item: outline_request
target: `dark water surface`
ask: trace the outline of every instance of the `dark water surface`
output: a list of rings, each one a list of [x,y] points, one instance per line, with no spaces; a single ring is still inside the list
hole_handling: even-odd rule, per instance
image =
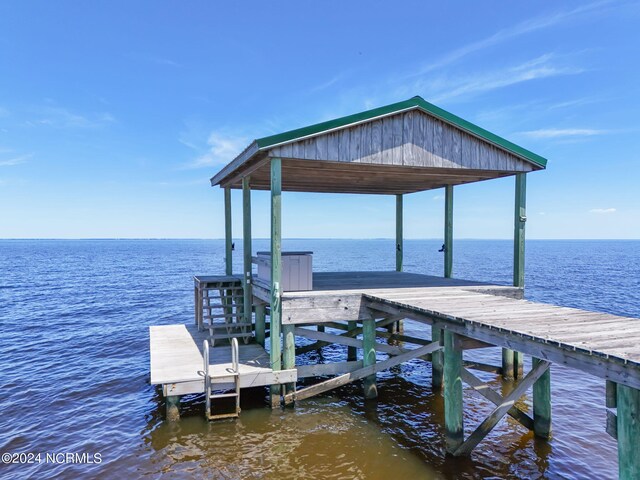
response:
[[[501,422],[468,459],[444,457],[443,396],[430,390],[430,364],[416,360],[378,375],[379,400],[364,404],[358,383],[300,403],[293,409],[272,411],[263,404],[263,390],[244,395],[241,419],[211,423],[204,421],[202,397],[192,397],[183,404],[181,422],[171,425],[163,422],[164,406],[159,390],[149,385],[148,325],[192,323],[192,275],[223,273],[222,241],[160,240],[0,241],[0,377],[1,381],[0,452],[41,453],[42,462],[29,465],[0,465],[1,478],[155,478],[167,473],[169,478],[371,478],[378,479],[451,478],[616,478],[617,471],[616,443],[605,433],[604,384],[599,379],[555,365],[552,369],[553,439],[543,442],[509,419]],[[527,241],[527,299],[640,317],[640,241]],[[392,240],[287,240],[284,249],[314,250],[314,266],[317,271],[393,270],[395,260]],[[511,282],[511,241],[459,241],[455,243],[454,275],[458,277],[505,283]],[[440,275],[442,270],[441,241],[406,241],[405,271]],[[465,427],[468,434],[492,407],[465,389]],[[101,464],[45,463],[45,453],[100,454]],[[489,348],[470,358],[499,363],[500,351]],[[343,356],[343,347],[326,347],[321,355],[327,360]],[[406,329],[414,335],[428,336],[429,330],[407,321]],[[255,241],[254,249],[267,249],[267,241]],[[318,361],[316,352],[301,360]],[[239,272],[240,250],[234,257]]]

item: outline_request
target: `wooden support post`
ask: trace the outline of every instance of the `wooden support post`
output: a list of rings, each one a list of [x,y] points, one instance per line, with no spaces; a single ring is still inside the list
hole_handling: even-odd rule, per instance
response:
[[[551,434],[551,376],[548,368],[533,385],[533,400],[534,422],[534,432],[536,436],[544,438],[550,438]],[[536,368],[542,361],[536,358],[532,358],[532,368]]]
[[[617,383],[607,380],[606,383],[606,391],[605,404],[607,408],[616,408],[617,404]]]
[[[165,398],[166,408],[166,420],[171,421],[176,421],[180,419],[179,407],[180,405],[180,396],[168,396]]]
[[[526,173],[518,173],[515,177],[515,198],[514,221],[514,245],[513,268],[513,285],[517,287],[524,288],[525,256],[525,233],[526,211]],[[503,374],[505,378],[522,378],[523,374],[523,355],[519,352],[513,352],[503,351]],[[511,360],[513,371],[504,370],[504,367],[508,366],[509,360]]]
[[[640,476],[640,458],[638,447],[640,444],[640,390],[622,384],[618,384],[617,389],[617,433],[619,468],[619,480],[625,480],[638,479]]]
[[[231,203],[231,191],[230,187],[225,187],[224,192],[225,220],[225,269],[226,275],[232,275],[233,268],[232,267],[232,248],[233,244],[232,235],[232,226]]]
[[[363,320],[363,367],[367,367],[376,363],[375,338],[376,332],[375,319],[371,318]],[[363,378],[364,395],[365,399],[372,399],[377,397],[376,374],[373,374]]]
[[[525,283],[524,279],[525,265],[525,233],[526,211],[526,173],[518,173],[515,178],[515,203],[514,226],[514,253],[513,286],[524,288]]]
[[[266,325],[265,319],[266,309],[264,304],[260,303],[255,306],[255,335],[257,343],[264,347],[265,343],[265,339]]]
[[[503,378],[510,380],[514,378],[514,351],[509,349],[502,349],[502,372]]]
[[[463,408],[463,393],[462,376],[463,352],[458,343],[456,334],[448,330],[444,330],[444,393],[446,450],[451,454],[455,453],[464,441]]]
[[[347,361],[353,361],[357,360],[357,348],[355,347],[348,347],[347,350]],[[356,329],[357,327],[357,322],[355,321],[349,321],[348,324],[348,331],[352,331]]]
[[[443,351],[441,350],[433,353],[432,356],[432,387],[435,391],[441,389],[443,382]],[[431,338],[432,342],[437,342],[442,343],[443,330],[432,325],[432,331]]]
[[[397,194],[396,197],[396,271],[400,272],[403,271],[403,254],[404,250],[403,233],[403,194]],[[403,320],[399,320],[391,325],[389,332],[392,333],[401,333],[403,330]]]
[[[295,369],[295,344],[294,325],[282,325],[283,341],[283,370]],[[295,391],[295,383],[287,383],[285,386],[285,395]]]
[[[453,256],[453,186],[448,184],[445,188],[445,218],[444,241],[444,278],[451,278],[452,274]]]
[[[522,352],[520,352],[514,351],[514,355],[513,359],[514,365],[514,378],[518,379],[523,377],[524,373],[524,363],[523,356]]]
[[[403,194],[397,194],[396,197],[396,271],[401,272],[403,269]]]
[[[270,320],[270,341],[271,345],[270,356],[270,362],[272,370],[281,370],[281,317],[282,313],[281,300],[281,184],[281,158],[271,158],[271,277]],[[271,408],[279,407],[281,399],[281,385],[271,385]]]
[[[251,227],[251,201],[250,178],[246,177],[242,179],[243,201],[243,273],[244,295],[243,310],[244,322],[249,323],[252,321],[252,250]]]

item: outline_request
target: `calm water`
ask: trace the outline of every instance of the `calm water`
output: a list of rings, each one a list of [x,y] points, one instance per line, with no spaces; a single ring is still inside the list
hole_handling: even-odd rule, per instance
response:
[[[272,411],[263,405],[263,389],[243,396],[243,411],[240,420],[210,423],[203,419],[203,398],[192,397],[183,404],[183,421],[173,425],[163,423],[164,404],[157,389],[149,385],[148,325],[192,322],[192,275],[222,273],[223,254],[221,241],[0,241],[0,377],[2,381],[0,428],[0,451],[42,453],[76,453],[101,454],[100,464],[0,465],[0,478],[108,478],[157,477],[186,478],[201,476],[220,478],[599,478],[616,478],[617,469],[616,444],[605,432],[604,385],[600,380],[562,367],[552,367],[554,439],[540,442],[512,420],[503,421],[468,459],[445,458],[441,394],[430,390],[430,365],[417,360],[379,375],[379,401],[364,404],[359,385],[352,385],[300,403],[293,409]],[[528,241],[527,246],[527,298],[535,300],[640,317],[640,241]],[[284,249],[314,250],[316,270],[390,270],[394,268],[393,242],[388,240],[285,240]],[[455,244],[455,276],[509,284],[511,277],[511,243],[507,241],[460,241]],[[407,241],[406,271],[440,275],[443,267],[439,241]],[[489,405],[465,390],[467,434],[491,410]],[[477,360],[500,362],[498,349],[475,352]],[[324,349],[323,359],[339,358],[345,351],[338,346]],[[419,336],[429,333],[407,322],[406,329]],[[254,249],[266,249],[267,241],[256,241]],[[318,361],[315,352],[301,361]],[[238,269],[241,251],[234,255]]]

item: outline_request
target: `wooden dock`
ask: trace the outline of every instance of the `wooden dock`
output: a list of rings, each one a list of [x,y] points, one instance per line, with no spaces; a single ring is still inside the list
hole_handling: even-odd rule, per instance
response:
[[[178,396],[204,392],[203,361],[203,341],[209,338],[208,331],[198,331],[197,326],[185,325],[150,326],[150,368],[152,385],[162,385],[164,396]],[[254,343],[240,346],[239,367],[241,389],[245,388],[292,382],[297,380],[296,370],[282,371],[274,371],[270,366],[269,353],[261,346]],[[210,365],[212,365],[212,374],[220,379],[213,381],[220,390],[232,388],[233,384],[226,376],[231,365],[231,347],[222,345],[211,349]]]
[[[235,346],[240,338],[251,343],[239,347],[242,367],[259,382],[270,383],[270,404],[274,409],[360,379],[366,399],[377,397],[376,372],[418,357],[432,362],[432,386],[444,389],[446,451],[453,455],[468,455],[506,414],[542,438],[551,436],[551,363],[559,363],[607,381],[608,431],[618,439],[619,473],[622,480],[640,478],[640,320],[523,300],[525,274],[526,176],[545,169],[548,160],[434,105],[417,96],[408,100],[255,140],[211,178],[211,185],[224,188],[225,276],[195,279],[196,324],[212,342],[227,338]],[[313,273],[311,291],[296,292],[284,282],[282,242],[283,191],[391,195],[395,197],[395,246],[389,253],[395,255],[396,272]],[[513,287],[454,279],[453,207],[455,186],[509,176],[514,177],[513,252]],[[403,273],[403,204],[405,194],[442,188],[444,193],[443,278]],[[199,392],[202,382],[197,376],[203,358],[198,346],[203,334],[191,327],[152,328],[152,382],[162,384],[172,412],[181,392]],[[270,190],[270,255],[252,256],[251,190]],[[497,407],[468,438],[464,438],[463,382]],[[241,273],[234,275],[231,203],[231,189],[242,189],[243,260]],[[296,365],[296,354],[333,343],[347,346],[346,360],[326,365]],[[501,366],[471,364],[464,361],[463,350],[502,346]],[[473,368],[500,373],[505,380],[517,380],[512,392],[504,397],[473,374]],[[431,326],[431,340],[410,337],[402,333],[401,322],[405,317]],[[229,352],[217,346],[212,349],[209,371],[228,370]],[[533,417],[515,407],[515,402],[532,388]],[[320,375],[333,377],[297,391],[296,379]],[[523,372],[523,353],[533,356],[531,371]],[[315,341],[297,349],[296,337]],[[256,261],[268,276],[256,275],[253,268]],[[403,347],[387,344],[387,338],[401,341]],[[378,362],[376,352],[384,352],[390,357]],[[266,335],[270,337],[268,356],[264,348]],[[327,332],[328,325],[341,334]]]

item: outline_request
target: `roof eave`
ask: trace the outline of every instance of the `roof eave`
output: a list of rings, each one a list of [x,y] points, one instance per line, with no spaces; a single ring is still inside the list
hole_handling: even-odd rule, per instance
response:
[[[547,159],[540,156],[428,102],[419,96],[407,100],[313,125],[254,140],[245,150],[210,179],[212,186],[218,185],[229,175],[259,152],[268,150],[274,147],[284,145],[360,124],[406,111],[417,109],[469,134],[481,140],[489,143],[516,156],[521,159],[530,163],[541,169],[546,169]]]
[[[210,179],[211,185],[212,186],[218,185],[222,181],[230,174],[247,161],[260,150],[256,139],[247,146],[243,152],[242,152]]]

